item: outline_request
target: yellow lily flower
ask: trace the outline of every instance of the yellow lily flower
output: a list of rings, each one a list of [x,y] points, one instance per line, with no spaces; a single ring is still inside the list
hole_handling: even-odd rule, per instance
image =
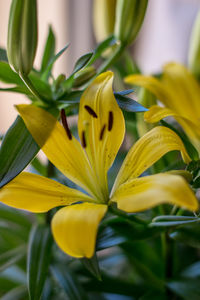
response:
[[[64,206],[55,213],[51,225],[54,238],[58,245],[65,253],[78,258],[85,257],[90,258],[94,255],[96,237],[99,223],[104,216],[108,207],[112,202],[116,202],[119,209],[129,212],[138,212],[166,202],[184,207],[192,211],[198,208],[197,198],[181,176],[168,174],[160,174],[144,177],[136,178],[166,153],[173,150],[179,150],[186,162],[191,161],[180,138],[170,129],[163,127],[156,127],[140,139],[130,150],[118,174],[110,195],[108,190],[107,173],[112,165],[124,138],[125,130],[125,124],[122,112],[118,106],[112,90],[113,73],[109,71],[98,76],[81,96],[78,123],[78,130],[81,143],[72,135],[67,124],[66,118],[62,115],[63,126],[49,113],[38,107],[31,105],[19,105],[17,108],[27,127],[50,161],[66,176],[82,188],[85,192],[70,188],[50,179],[37,175],[24,172],[19,175],[11,182],[2,188],[0,192],[0,201],[8,205],[33,212],[45,212],[54,207]]]
[[[126,77],[125,82],[143,87],[147,89],[154,94],[163,103],[165,107],[163,107],[156,105],[152,106],[144,115],[145,121],[152,123],[157,122],[162,119],[169,116],[173,116],[180,124],[200,154],[200,107],[199,103],[200,85],[192,74],[183,65],[176,63],[169,63],[163,67],[163,74],[161,80],[159,80],[151,76],[133,75]]]

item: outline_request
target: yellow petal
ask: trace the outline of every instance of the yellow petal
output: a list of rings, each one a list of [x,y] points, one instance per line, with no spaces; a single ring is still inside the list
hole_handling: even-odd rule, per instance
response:
[[[200,91],[200,87],[198,83],[195,79],[193,75],[182,65],[177,63],[170,63],[165,65],[163,70],[163,74],[162,81],[165,87],[170,93],[172,101],[169,107],[173,108],[176,112],[185,117],[199,123],[200,112],[199,97]]]
[[[66,253],[70,255],[78,258],[85,257],[90,258],[94,255],[96,239],[97,234],[98,226],[101,220],[105,214],[107,210],[107,206],[89,203],[84,203],[80,204],[77,204],[62,208],[55,214],[52,220],[52,230],[54,238],[59,247]]]
[[[108,71],[108,72],[103,73],[96,78],[85,91],[82,96],[80,102],[78,126],[79,134],[82,144],[85,144],[85,149],[91,164],[94,169],[103,193],[106,198],[108,197],[107,182],[107,171],[111,166],[121,145],[124,138],[125,130],[125,124],[123,115],[117,103],[112,90],[113,76],[112,72]],[[85,141],[83,140],[83,136],[85,137]]]
[[[172,110],[168,108],[162,107],[155,105],[153,105],[148,111],[144,113],[144,119],[146,122],[153,123],[159,122],[162,119],[169,116],[177,116],[177,114]]]
[[[199,125],[195,123],[193,119],[188,119],[177,113],[176,113],[170,109],[154,105],[148,110],[150,111],[145,112],[144,117],[145,121],[150,122],[148,123],[153,123],[157,122],[162,119],[169,116],[173,116],[182,127],[195,147],[198,149],[198,150],[200,154],[200,127]]]
[[[180,206],[192,211],[196,211],[198,208],[198,202],[194,194],[186,182],[181,176],[175,175],[171,175],[164,173],[166,174],[158,174],[150,176],[133,179],[122,185],[120,187],[114,194],[111,200],[117,202],[118,208],[127,212],[136,212],[146,210],[163,203],[169,203],[175,205]]]
[[[63,127],[51,114],[44,110],[38,107],[31,105],[18,105],[17,108],[27,127],[30,132],[37,143],[42,149],[48,158],[64,175],[87,191],[89,193],[95,195],[94,178],[92,172],[91,167],[83,150],[79,142],[72,136],[72,139],[69,139]]]
[[[23,172],[2,188],[0,190],[0,201],[7,205],[17,208],[26,210],[37,213],[45,212],[55,207],[59,206],[68,205],[80,201],[93,201],[90,197],[77,190],[67,187],[53,180],[34,174]]]
[[[125,82],[128,84],[131,84],[146,88],[148,90],[152,93],[161,101],[167,106],[169,107],[168,103],[170,99],[170,95],[168,92],[168,91],[162,83],[161,81],[151,76],[135,75],[130,75],[125,78]]]
[[[168,128],[163,126],[158,126],[150,131],[137,141],[129,151],[125,159],[119,172],[114,185],[113,190],[117,190],[118,186],[122,184],[129,179],[136,178],[157,161],[165,154],[170,151],[177,150],[181,151],[182,156],[184,161],[188,164],[191,160],[187,153],[182,141],[177,134]]]

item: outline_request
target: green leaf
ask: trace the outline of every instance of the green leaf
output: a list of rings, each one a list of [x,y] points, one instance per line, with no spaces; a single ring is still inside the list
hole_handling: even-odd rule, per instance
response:
[[[33,227],[30,235],[28,253],[27,265],[28,269],[27,271],[28,277],[28,288],[30,300],[39,300],[43,289],[46,278],[47,273],[49,266],[51,255],[52,238],[49,227],[42,225],[37,225]]]
[[[158,291],[151,291],[149,292],[148,290],[148,292],[143,295],[143,296],[138,299],[139,300],[151,300],[149,299],[156,300],[167,300],[167,296],[165,294]]]
[[[0,257],[0,272],[1,272],[9,267],[14,264],[21,260],[25,255],[26,251],[26,247],[22,245],[14,249],[12,249],[6,252],[1,254]]]
[[[134,92],[134,90],[132,89],[127,89],[129,90],[125,90],[117,92],[115,93],[123,96],[125,96]]]
[[[163,227],[177,226],[184,225],[192,223],[200,222],[200,218],[195,217],[183,216],[176,216],[166,215],[164,216],[159,216],[153,219],[151,224],[149,225],[152,227]]]
[[[152,228],[147,225],[149,224],[139,224],[133,221],[131,221],[131,215],[130,218],[125,218],[119,217],[113,218],[107,221],[107,226],[111,227],[118,235],[124,238],[126,238],[126,240],[136,241],[148,239],[159,234],[162,230],[158,228]]]
[[[27,290],[26,286],[20,286],[18,287],[17,287],[11,290],[7,293],[2,296],[1,299],[2,300],[23,300],[27,299]]]
[[[109,248],[115,246],[119,245],[126,241],[127,239],[125,236],[121,235],[108,226],[101,226],[98,233],[96,249],[97,251]],[[105,228],[102,228],[103,227]]]
[[[64,53],[69,46],[69,44],[67,44],[64,48],[51,58],[51,59],[48,65],[42,75],[42,80],[46,81],[50,75],[54,64],[59,57]]]
[[[172,281],[167,284],[168,288],[172,291],[177,295],[183,298],[180,299],[191,300],[199,300],[200,298],[200,279],[182,279],[184,280]]]
[[[46,165],[42,164],[42,162],[38,159],[40,158],[35,157],[31,163],[32,167],[41,175],[47,177],[47,169]]]
[[[22,81],[18,75],[18,74],[13,71],[12,70],[7,62],[3,61],[0,61],[0,81],[11,84],[13,83],[14,84],[22,86],[24,85]]]
[[[55,54],[55,36],[51,26],[49,26],[49,29],[47,38],[43,55],[42,59],[41,68],[41,72],[42,72],[46,69],[50,62],[53,58]]]
[[[94,53],[91,59],[88,64],[88,66],[94,63],[102,54],[105,50],[116,44],[116,39],[112,36],[109,37],[105,40],[100,43],[96,48],[94,51]]]
[[[181,274],[183,277],[195,278],[198,277],[200,278],[200,261],[198,261],[196,262],[185,269]]]
[[[10,181],[15,177],[27,166],[37,153],[39,150],[38,146],[27,129],[22,119],[18,116],[15,121],[9,129],[6,134],[2,142],[0,150],[0,187],[2,187]]]
[[[65,293],[68,297],[68,299],[73,300],[86,300],[87,298],[81,286],[75,277],[72,272],[71,272],[65,267],[61,265],[53,265],[50,270],[55,280],[58,284],[64,291]]]
[[[200,226],[197,222],[197,224],[194,224],[183,227],[178,228],[178,229],[170,234],[170,237],[178,242],[191,246],[191,247],[200,248]]]
[[[7,53],[7,51],[5,49],[1,48],[0,49],[0,61],[3,61],[8,62]]]
[[[99,266],[98,261],[96,254],[93,254],[95,255],[91,258],[90,259],[86,258],[82,258],[81,261],[86,269],[95,277],[99,280],[101,280],[101,275]]]
[[[41,79],[38,74],[32,71],[29,75],[29,77],[32,83],[39,94],[43,99],[52,100],[53,97],[52,94],[50,85],[42,80],[42,76]]]
[[[6,88],[0,88],[0,91],[7,92],[12,92],[16,93],[25,94],[29,96],[30,96],[32,95],[28,89],[24,86],[25,87],[21,86],[14,86],[16,87]]]
[[[19,227],[19,225],[23,227],[25,229],[26,227],[29,231],[31,224],[31,223],[27,215],[23,211],[12,208],[6,205],[0,203],[0,220],[8,221],[14,223],[16,223]]]
[[[75,64],[73,71],[73,74],[77,72],[83,68],[83,67],[87,65],[88,61],[89,62],[93,55],[93,52],[89,52],[91,53],[88,53],[80,57]]]
[[[126,97],[123,95],[119,93],[114,93],[114,94],[119,106],[124,110],[128,112],[144,112],[149,110],[143,106],[138,102],[132,99],[133,98]]]
[[[198,152],[192,144],[187,137],[184,132],[182,132],[180,133],[175,127],[163,120],[160,121],[160,122],[162,125],[167,127],[174,131],[182,140],[190,157],[195,161],[198,160],[199,157]]]

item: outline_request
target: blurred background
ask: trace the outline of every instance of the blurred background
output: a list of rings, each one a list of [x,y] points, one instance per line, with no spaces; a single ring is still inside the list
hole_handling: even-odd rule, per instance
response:
[[[200,8],[200,0],[149,0],[146,16],[141,30],[136,41],[131,48],[131,53],[134,58],[144,73],[150,73],[159,72],[163,64],[170,61],[176,61],[187,64],[187,55],[191,29],[197,13]],[[68,42],[70,46],[66,52],[57,62],[54,71],[54,76],[61,73],[68,74],[72,71],[73,66],[78,57],[94,49],[96,44],[93,32],[92,23],[92,8],[93,0],[58,0],[38,0],[39,26],[39,37],[38,48],[35,63],[35,68],[39,65],[48,30],[48,25],[51,24],[56,35],[57,41],[56,48],[58,53]],[[28,102],[22,95],[0,92],[0,134],[4,134],[16,117],[16,113],[14,108],[14,104]],[[9,11],[11,0],[0,0],[0,24],[1,28],[0,43],[0,47],[5,48],[6,46],[8,18],[9,18]],[[4,87],[1,83],[0,87]]]

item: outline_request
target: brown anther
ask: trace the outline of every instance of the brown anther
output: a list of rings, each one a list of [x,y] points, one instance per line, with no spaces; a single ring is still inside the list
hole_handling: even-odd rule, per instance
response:
[[[65,111],[63,108],[61,111],[61,117],[62,123],[67,135],[70,140],[72,139],[72,135],[70,129],[69,129],[66,116]]]
[[[96,113],[90,106],[86,105],[84,107],[87,111],[92,117],[97,118],[98,117]]]
[[[109,111],[108,122],[108,131],[111,131],[113,126],[113,112],[111,111]]]
[[[104,132],[105,132],[106,124],[104,124],[100,132],[99,139],[99,140],[103,140]]]
[[[83,148],[86,148],[86,144],[85,131],[82,131],[81,142]]]

